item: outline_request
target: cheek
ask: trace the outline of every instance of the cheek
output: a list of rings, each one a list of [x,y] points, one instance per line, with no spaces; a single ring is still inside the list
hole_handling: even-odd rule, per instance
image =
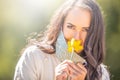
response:
[[[82,45],[84,45],[87,35],[87,33],[82,33],[81,36],[82,41]]]
[[[63,29],[63,33],[65,38],[67,41],[72,39],[73,37],[73,32],[71,30],[67,29]]]

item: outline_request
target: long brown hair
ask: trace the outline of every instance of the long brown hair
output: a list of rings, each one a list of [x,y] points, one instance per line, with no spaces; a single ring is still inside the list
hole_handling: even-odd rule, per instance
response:
[[[85,50],[81,53],[84,54],[85,58],[86,59],[88,63],[87,67],[86,67],[88,72],[86,78],[86,80],[100,80],[101,74],[102,74],[100,70],[99,66],[103,61],[104,56],[105,52],[104,31],[105,33],[104,27],[102,15],[98,4],[93,0],[67,0],[55,13],[51,20],[50,24],[46,27],[48,28],[46,32],[44,33],[43,37],[38,38],[38,40],[32,42],[35,43],[36,43],[39,48],[46,53],[51,54],[51,53],[55,53],[55,44],[59,33],[61,28],[63,25],[65,19],[70,10],[74,8],[72,7],[78,6],[78,7],[86,9],[90,11],[92,18],[89,32],[88,33],[85,43],[84,49]],[[98,70],[99,68],[99,72]]]

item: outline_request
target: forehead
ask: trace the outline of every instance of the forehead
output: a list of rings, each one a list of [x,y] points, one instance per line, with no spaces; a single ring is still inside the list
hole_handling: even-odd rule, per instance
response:
[[[91,20],[91,16],[90,11],[89,11],[86,9],[81,8],[77,7],[74,7],[73,9],[69,11],[67,17],[66,15],[65,23],[71,23],[77,26],[89,27],[90,25]]]

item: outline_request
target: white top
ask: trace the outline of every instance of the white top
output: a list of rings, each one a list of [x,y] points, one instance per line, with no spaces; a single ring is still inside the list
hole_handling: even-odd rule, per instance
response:
[[[55,80],[55,68],[60,62],[57,57],[56,54],[47,54],[41,51],[38,47],[34,46],[30,46],[32,47],[28,47],[24,52],[18,62],[15,70],[14,80]],[[109,75],[105,67],[103,66],[105,65],[101,65],[103,74],[102,76],[102,80],[110,80],[109,77]]]

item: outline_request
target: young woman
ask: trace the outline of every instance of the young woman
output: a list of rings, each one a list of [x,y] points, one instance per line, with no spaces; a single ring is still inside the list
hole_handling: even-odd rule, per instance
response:
[[[45,33],[44,36],[39,38],[41,40],[32,41],[33,45],[30,46],[25,49],[20,59],[17,64],[14,77],[14,80],[110,80],[109,75],[107,70],[103,64],[103,60],[105,52],[104,33],[104,28],[103,19],[98,4],[93,0],[67,0],[58,10],[53,17],[49,25],[48,24],[48,29]],[[65,53],[67,50],[67,43],[74,38],[75,40],[79,40],[82,41],[81,44],[83,46],[83,50],[77,51],[73,51],[75,52],[72,60],[67,58],[66,55],[70,53]],[[84,60],[86,64],[83,63],[78,60],[80,59]]]

